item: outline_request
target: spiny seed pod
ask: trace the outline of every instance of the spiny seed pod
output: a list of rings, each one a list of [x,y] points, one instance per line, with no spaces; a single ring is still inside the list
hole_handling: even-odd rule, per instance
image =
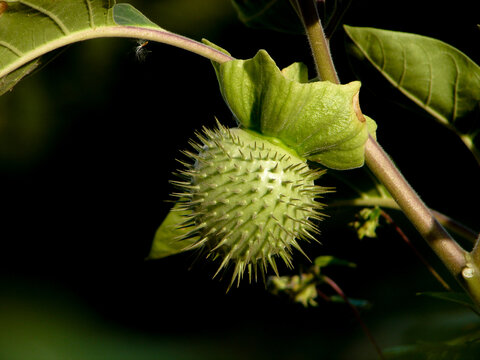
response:
[[[269,265],[278,275],[275,257],[281,257],[288,267],[292,266],[291,259],[292,247],[303,253],[297,241],[299,239],[307,239],[316,240],[314,236],[318,231],[313,221],[322,219],[322,215],[319,211],[323,206],[314,199],[329,190],[313,183],[324,172],[310,169],[306,162],[275,140],[265,138],[255,133],[238,128],[228,129],[218,124],[218,129],[213,131],[204,128],[203,134],[197,134],[201,143],[190,143],[197,153],[185,151],[185,154],[194,160],[193,164],[184,164],[187,168],[179,172],[184,181],[172,181],[182,192],[175,194],[180,200],[179,210],[189,214],[180,226],[189,229],[180,240],[192,237],[199,238],[190,248],[202,248],[207,252],[207,256],[220,259],[221,263],[216,274],[230,264],[235,265],[231,285],[237,278],[237,285],[246,269],[251,282],[252,273],[256,281],[258,267],[263,277]]]

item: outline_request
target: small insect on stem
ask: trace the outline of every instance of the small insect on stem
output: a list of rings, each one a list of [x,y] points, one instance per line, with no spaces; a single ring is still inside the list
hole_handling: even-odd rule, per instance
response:
[[[146,47],[146,46],[149,42],[148,40],[138,39],[137,41],[137,45],[135,48],[135,56],[138,61],[141,62],[145,61],[147,54],[151,52],[152,51],[147,50]]]
[[[8,9],[8,5],[7,2],[4,1],[0,1],[0,16]]]

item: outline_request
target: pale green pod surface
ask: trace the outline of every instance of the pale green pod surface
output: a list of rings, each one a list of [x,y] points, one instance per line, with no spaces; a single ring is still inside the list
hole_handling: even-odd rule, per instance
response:
[[[291,257],[293,248],[301,252],[300,240],[315,240],[314,235],[318,233],[315,222],[322,219],[320,211],[323,206],[316,200],[329,190],[314,183],[324,172],[309,168],[307,163],[277,139],[265,137],[255,132],[238,128],[228,129],[220,125],[216,130],[204,130],[198,137],[199,143],[191,142],[194,152],[183,152],[191,159],[191,163],[183,163],[185,167],[178,171],[179,180],[171,181],[179,189],[173,196],[180,198],[157,232],[149,258],[154,259],[192,249],[200,249],[208,258],[220,261],[218,271],[233,266],[232,283],[236,278],[239,282],[244,272],[248,272],[250,280],[257,277],[257,272],[264,274],[269,266],[277,273],[276,258],[282,259],[288,266],[292,266]]]
[[[235,60],[215,65],[222,95],[241,126],[278,139],[291,148],[300,156],[309,160],[318,162],[327,167],[342,170],[360,167],[364,164],[364,148],[369,132],[374,135],[376,126],[372,119],[362,116],[358,107],[358,95],[361,83],[357,81],[344,85],[339,85],[326,81],[307,83],[305,77],[305,67],[297,64],[281,71],[267,53],[261,49],[254,58],[247,60]]]

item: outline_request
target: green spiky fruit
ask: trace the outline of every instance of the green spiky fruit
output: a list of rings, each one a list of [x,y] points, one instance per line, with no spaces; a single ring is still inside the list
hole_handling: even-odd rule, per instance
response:
[[[197,153],[185,152],[195,162],[186,165],[187,169],[179,171],[184,180],[172,182],[183,191],[176,194],[180,199],[181,205],[179,209],[188,213],[184,223],[180,225],[189,229],[182,239],[194,237],[198,239],[190,248],[200,247],[206,251],[209,257],[220,259],[219,271],[231,264],[235,265],[232,281],[241,279],[245,270],[256,278],[258,269],[263,274],[270,265],[277,274],[275,258],[279,257],[291,268],[291,249],[295,248],[303,253],[298,243],[299,239],[315,239],[313,235],[318,232],[313,221],[323,218],[319,211],[322,207],[315,199],[328,190],[313,183],[323,172],[310,169],[305,161],[283,146],[279,142],[239,128],[228,129],[220,125],[216,131],[204,129],[203,134],[197,134],[201,143],[190,143]]]

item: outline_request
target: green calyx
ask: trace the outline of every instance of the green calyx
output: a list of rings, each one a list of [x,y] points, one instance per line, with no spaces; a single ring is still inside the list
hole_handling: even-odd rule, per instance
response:
[[[343,85],[339,85],[326,81],[309,82],[306,66],[296,62],[281,71],[265,50],[260,50],[253,59],[228,61],[221,64],[214,63],[222,95],[241,126],[267,136],[278,138],[302,157],[330,168],[343,170],[361,167],[364,163],[364,147],[369,135],[375,136],[376,125],[374,121],[361,113],[358,101],[360,82],[356,81]],[[204,41],[212,47],[211,43]]]
[[[314,236],[318,231],[313,221],[322,219],[320,211],[323,206],[314,199],[329,190],[313,183],[323,172],[310,169],[304,160],[282,146],[277,145],[252,132],[248,132],[238,128],[228,129],[220,125],[216,131],[204,130],[203,134],[198,134],[201,143],[191,143],[196,152],[184,152],[195,161],[178,174],[184,179],[173,182],[181,191],[175,195],[180,199],[175,210],[181,213],[182,221],[176,225],[176,242],[185,244],[184,250],[199,248],[209,257],[220,260],[220,264],[217,273],[230,265],[234,267],[232,281],[240,281],[247,270],[250,281],[256,278],[259,271],[263,275],[270,266],[277,273],[276,259],[280,258],[291,268],[291,255],[294,248],[302,252],[298,240],[303,239],[315,240]]]

